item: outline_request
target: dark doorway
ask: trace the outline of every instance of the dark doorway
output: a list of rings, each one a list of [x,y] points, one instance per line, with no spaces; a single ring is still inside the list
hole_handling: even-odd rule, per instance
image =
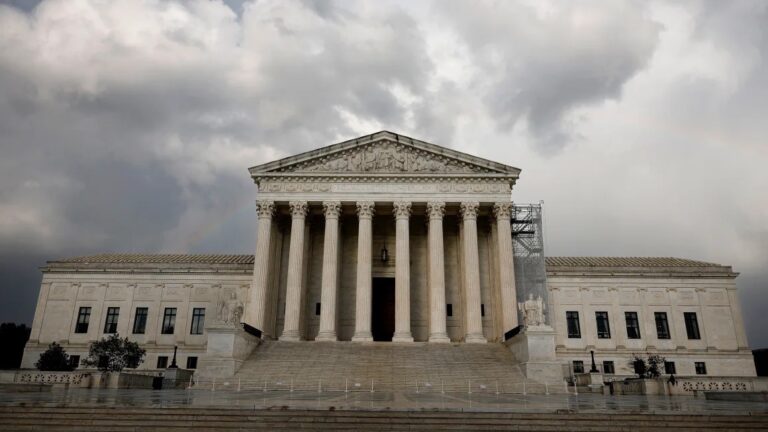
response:
[[[373,278],[372,289],[372,335],[374,341],[392,341],[395,327],[395,278]]]

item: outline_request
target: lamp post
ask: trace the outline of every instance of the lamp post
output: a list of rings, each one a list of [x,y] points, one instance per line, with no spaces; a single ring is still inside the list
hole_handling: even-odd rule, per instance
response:
[[[174,352],[172,362],[170,366],[167,368],[172,369],[178,369],[177,362],[177,346],[174,346]]]
[[[594,354],[594,350],[592,350],[590,351],[591,355],[591,368],[590,373],[597,373],[599,372],[596,366]]]

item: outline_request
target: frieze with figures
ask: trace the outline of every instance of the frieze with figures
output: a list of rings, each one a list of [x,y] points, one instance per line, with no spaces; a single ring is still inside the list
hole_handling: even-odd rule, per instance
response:
[[[260,186],[260,192],[367,192],[374,190],[381,192],[406,192],[429,193],[507,193],[511,190],[508,182],[501,181],[493,182],[486,181],[482,182],[452,182],[382,183],[354,182],[350,183],[340,182],[325,182],[312,179],[312,181],[263,181]]]
[[[405,145],[384,140],[372,144],[351,149],[281,168],[275,171],[280,173],[293,172],[365,173],[449,173],[453,174],[460,173],[470,174],[493,173],[497,172],[479,166]]]

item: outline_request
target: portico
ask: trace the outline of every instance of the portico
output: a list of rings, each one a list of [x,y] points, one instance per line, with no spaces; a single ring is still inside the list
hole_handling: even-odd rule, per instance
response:
[[[480,343],[498,339],[517,324],[516,302],[510,224],[511,190],[519,174],[518,169],[387,132],[381,132],[249,169],[260,191],[257,203],[258,229],[253,282],[246,308],[245,323],[262,330],[267,337],[290,341],[301,340],[373,342],[373,329],[380,331],[384,322],[374,322],[373,317],[388,317],[381,309],[389,307],[380,278],[394,279],[394,328],[383,338],[398,342],[427,341],[437,343],[453,341]]]

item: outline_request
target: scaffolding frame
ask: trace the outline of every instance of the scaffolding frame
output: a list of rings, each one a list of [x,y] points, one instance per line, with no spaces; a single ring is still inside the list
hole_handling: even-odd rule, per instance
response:
[[[535,204],[513,204],[512,211],[512,240],[516,290],[518,303],[524,302],[531,296],[535,299],[541,296],[545,305],[549,306],[546,276],[545,250],[544,246],[542,202]],[[545,323],[550,324],[550,311],[545,308],[544,313]]]

